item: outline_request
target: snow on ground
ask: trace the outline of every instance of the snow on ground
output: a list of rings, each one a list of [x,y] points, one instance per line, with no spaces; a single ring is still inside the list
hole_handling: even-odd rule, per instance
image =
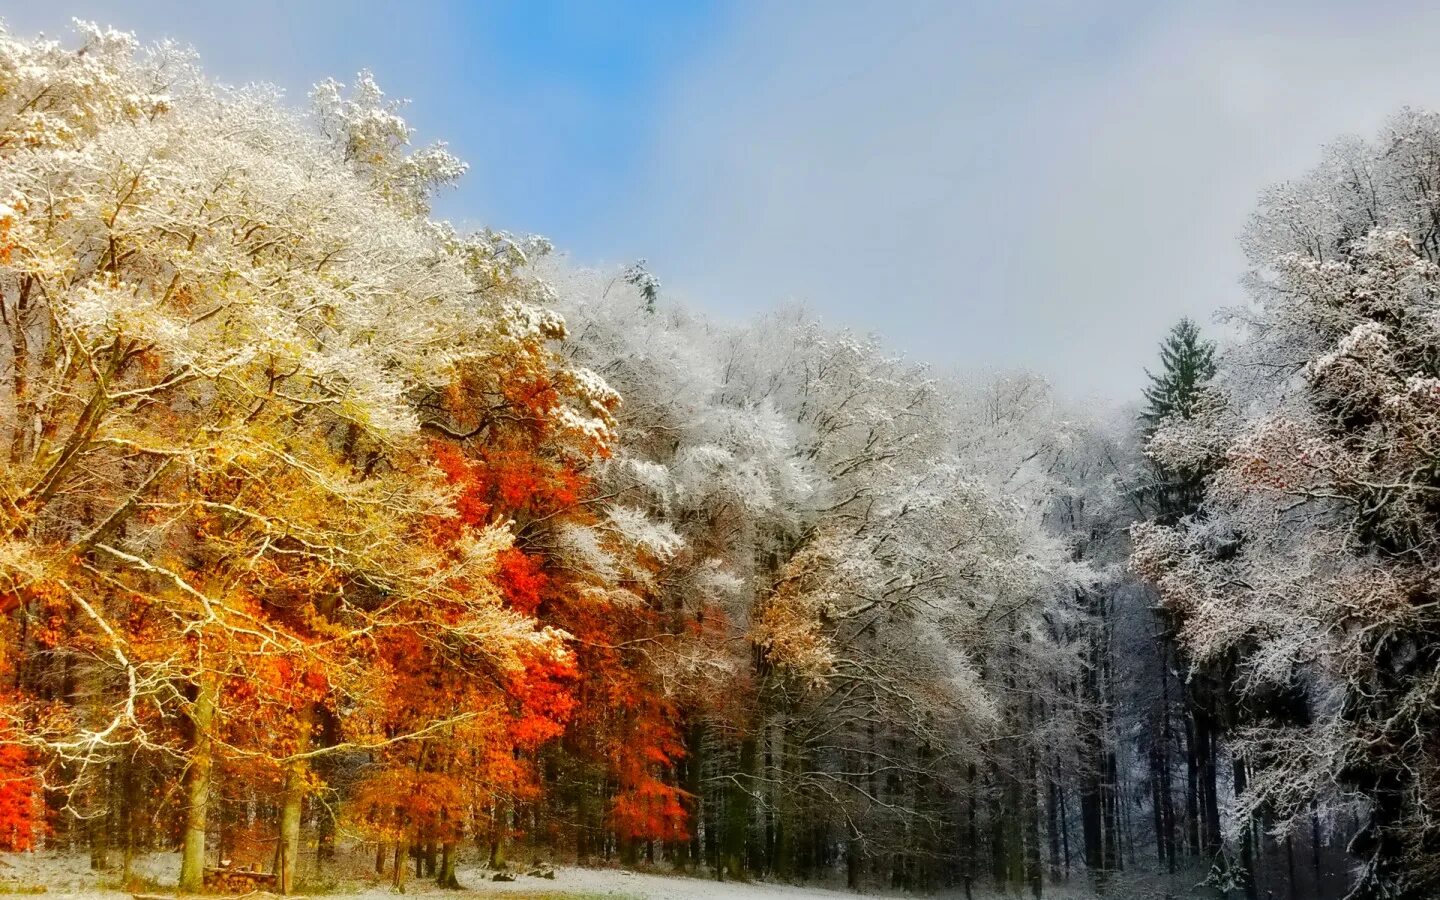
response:
[[[559,867],[553,880],[517,874],[514,882],[491,882],[491,871],[461,866],[457,873],[466,892],[440,891],[423,879],[408,879],[405,893],[433,895],[434,899],[475,897],[544,898],[548,900],[619,898],[638,900],[687,900],[741,898],[784,900],[813,900],[857,896],[834,891],[765,884],[720,883],[712,880],[631,872],[626,870]],[[129,894],[121,890],[118,875],[93,873],[84,855],[44,852],[0,855],[0,894],[27,894],[43,885],[45,897],[61,897],[85,900],[128,900]],[[162,890],[173,890],[178,863],[177,854],[159,854],[136,861],[135,871]],[[366,900],[392,900],[397,896],[387,884],[366,884],[362,882],[339,887],[337,896]]]
[[[442,891],[425,879],[408,879],[406,895],[422,894],[433,900],[461,900],[491,897],[512,900],[600,900],[605,897],[628,900],[841,900],[858,896],[853,891],[759,883],[718,882],[714,880],[601,868],[557,867],[554,880],[518,874],[514,882],[493,882],[489,870],[462,865],[457,872],[465,892]],[[94,873],[85,854],[46,852],[0,855],[0,895],[32,894],[43,886],[43,896],[95,900],[128,900],[129,894],[121,889],[118,873]],[[177,853],[159,853],[136,859],[133,871],[160,892],[173,892],[179,861]],[[348,879],[335,887],[332,895],[357,900],[396,900],[389,883]],[[1083,900],[1095,896],[1077,888],[1073,890],[1046,888],[1045,900]],[[944,899],[964,896],[960,891],[931,896]],[[976,900],[1001,896],[977,890]],[[1148,897],[1153,895],[1122,893],[1118,896]]]
[[[742,898],[772,898],[776,900],[818,900],[822,898],[856,897],[854,893],[771,884],[748,884],[634,872],[615,869],[591,869],[571,867],[557,869],[555,880],[521,876],[515,882],[503,883],[484,881],[489,876],[486,872],[460,870],[458,874],[463,884],[474,889],[483,896],[488,893],[498,896],[557,892],[562,894],[573,893],[588,897],[618,897],[654,900],[738,900]]]
[[[553,899],[570,898],[632,898],[636,900],[842,900],[859,896],[929,898],[933,900],[954,900],[965,896],[960,889],[928,895],[904,895],[878,891],[861,894],[845,890],[763,883],[720,882],[709,879],[635,872],[617,869],[596,869],[573,867],[558,867],[554,881],[522,876],[512,883],[486,882],[489,872],[461,867],[458,872],[461,882],[480,896]],[[1094,900],[1095,895],[1077,884],[1074,888],[1045,886],[1044,900]],[[973,895],[978,900],[1013,900],[1018,894],[996,894],[977,888]],[[1148,898],[1151,894],[1122,892],[1114,896]],[[1158,900],[1162,894],[1152,895]]]
[[[28,894],[43,886],[46,896],[81,897],[107,895],[116,897],[129,896],[119,892],[119,872],[97,873],[90,869],[88,855],[53,851],[39,851],[26,853],[0,853],[0,894]],[[133,867],[134,875],[158,885],[174,885],[179,867],[179,853],[155,853],[136,858]]]

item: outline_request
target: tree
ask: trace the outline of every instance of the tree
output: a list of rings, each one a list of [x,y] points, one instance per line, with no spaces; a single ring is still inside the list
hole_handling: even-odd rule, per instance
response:
[[[491,232],[467,239],[422,218],[426,193],[458,171],[444,153],[406,155],[403,122],[372,136],[379,101],[362,79],[361,100],[336,112],[321,104],[328,142],[261,92],[226,92],[208,86],[173,47],[138,53],[131,37],[86,26],[79,51],[4,39],[3,94],[15,107],[1,136],[6,260],[0,276],[7,341],[0,585],[24,624],[25,640],[47,643],[43,661],[23,649],[21,735],[46,758],[75,803],[124,755],[169,753],[185,761],[183,888],[199,889],[219,774],[285,772],[282,860],[293,860],[299,806],[307,786],[313,704],[362,709],[372,700],[362,647],[417,629],[485,671],[514,671],[535,654],[564,658],[563,635],[505,606],[490,574],[514,537],[505,522],[462,528],[444,547],[427,540],[435,521],[455,517],[452,492],[428,460],[422,430],[454,431],[435,415],[431,398],[483,381],[519,347],[558,337],[558,319],[530,302],[531,283],[510,277],[521,243]],[[598,379],[565,368],[546,411],[560,430],[602,441],[613,396]],[[357,742],[403,742],[438,727],[448,711]],[[40,635],[31,625],[48,617],[59,624]],[[73,715],[54,715],[55,698],[73,706]]]
[[[1148,431],[1152,432],[1168,418],[1188,419],[1192,417],[1203,390],[1216,373],[1215,344],[1201,338],[1198,326],[1189,318],[1182,318],[1168,333],[1160,348],[1160,374],[1145,372],[1151,383],[1142,390],[1146,405],[1140,416]]]
[[[1255,305],[1243,318],[1250,333],[1230,403],[1214,412],[1200,434],[1166,441],[1161,447],[1183,451],[1200,445],[1225,448],[1205,500],[1207,519],[1168,527],[1147,527],[1138,533],[1137,565],[1159,585],[1167,606],[1185,619],[1180,638],[1197,660],[1236,659],[1235,686],[1254,716],[1237,749],[1250,771],[1239,813],[1267,812],[1275,829],[1296,829],[1320,808],[1334,810],[1359,797],[1367,808],[1365,825],[1350,845],[1362,863],[1352,897],[1418,897],[1432,894],[1440,876],[1433,863],[1440,834],[1430,808],[1437,765],[1433,734],[1437,640],[1428,570],[1435,542],[1432,385],[1436,382],[1434,207],[1426,188],[1440,148],[1440,127],[1434,115],[1406,112],[1392,120],[1375,145],[1347,141],[1332,147],[1314,174],[1266,194],[1246,238],[1255,271],[1248,282]]]

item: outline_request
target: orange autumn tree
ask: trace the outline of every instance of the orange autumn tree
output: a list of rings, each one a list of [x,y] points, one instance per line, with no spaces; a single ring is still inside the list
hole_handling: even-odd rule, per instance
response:
[[[301,824],[347,760],[372,760],[356,809],[394,842],[453,844],[468,833],[502,840],[517,828],[520,805],[540,802],[540,748],[561,735],[591,683],[625,685],[627,698],[656,690],[638,655],[588,672],[583,654],[641,633],[650,558],[667,552],[672,536],[635,538],[620,510],[595,497],[585,469],[605,454],[617,398],[597,376],[567,363],[552,346],[564,333],[543,284],[524,273],[545,243],[488,231],[467,237],[427,218],[431,193],[464,170],[442,147],[414,150],[398,108],[364,75],[348,95],[334,82],[320,86],[308,121],[278,108],[267,94],[214,90],[173,47],[141,51],[131,36],[85,26],[80,50],[2,39],[0,99],[39,98],[1,128],[0,286],[7,325],[0,475],[0,583],[24,628],[15,744],[45,760],[57,822],[119,817],[138,804],[112,799],[112,773],[140,769],[152,781],[143,812],[178,824],[169,836],[183,844],[181,886],[198,889],[208,859],[273,845],[282,890],[293,889]],[[628,749],[623,717],[586,710]],[[260,804],[265,824],[241,828],[235,808]],[[642,780],[628,766],[621,795]]]
[[[598,496],[588,470],[609,453],[593,431],[556,426],[556,407],[573,383],[561,368],[561,378],[545,377],[540,355],[528,353],[512,355],[504,389],[488,394],[474,386],[447,396],[454,433],[471,433],[465,441],[435,445],[436,462],[462,491],[456,506],[472,521],[510,521],[516,532],[516,547],[501,554],[498,582],[509,607],[570,634],[575,664],[570,672],[531,672],[510,687],[515,702],[512,755],[533,776],[536,764],[548,768],[552,779],[598,780],[606,797],[603,810],[573,810],[575,792],[558,783],[550,785],[558,794],[523,809],[517,801],[541,800],[534,791],[515,790],[501,816],[545,829],[547,839],[557,839],[561,822],[580,822],[577,838],[582,848],[607,846],[607,834],[626,847],[636,840],[677,840],[687,832],[681,791],[674,783],[672,766],[682,751],[674,713],[646,642],[671,640],[656,612],[656,571],[680,546],[677,536],[609,496]],[[537,755],[538,735],[550,736],[556,722],[569,722],[564,742]],[[501,822],[491,836],[492,862],[501,862],[506,831]],[[493,396],[495,405],[479,412],[473,398]],[[534,699],[539,693],[548,712],[536,716]]]
[[[180,822],[181,888],[193,892],[227,834],[226,796],[268,811],[284,890],[293,888],[301,822],[327,760],[422,745],[425,738],[481,717],[482,704],[419,706],[389,716],[374,672],[412,639],[424,643],[437,685],[509,677],[534,659],[567,658],[558,633],[505,606],[493,576],[514,535],[503,522],[470,527],[443,544],[433,541],[434,522],[453,516],[453,491],[433,465],[422,430],[436,425],[434,398],[471,383],[503,396],[509,386],[486,376],[522,342],[542,344],[558,322],[502,273],[519,244],[490,233],[467,239],[426,218],[429,194],[464,168],[441,149],[409,151],[409,130],[366,78],[351,102],[322,90],[310,121],[281,108],[265,93],[216,90],[202,80],[187,55],[167,45],[142,52],[130,36],[84,25],[80,50],[0,36],[0,105],[32,97],[22,114],[0,116],[0,218],[4,225],[0,294],[6,329],[0,394],[0,587],[23,630],[15,731],[3,741],[44,759],[56,820],[83,823],[127,815],[134,803],[113,799],[110,774],[141,760],[155,776],[155,821]],[[557,415],[579,430],[603,431],[604,384],[578,373]]]
[[[462,552],[474,534],[513,534],[513,545],[500,548],[484,577],[451,585],[461,593],[494,594],[506,613],[543,629],[536,634],[566,634],[544,612],[558,585],[545,554],[532,545],[527,526],[578,511],[586,485],[582,466],[605,452],[617,398],[596,376],[570,366],[553,351],[552,342],[563,335],[563,322],[532,301],[544,298],[544,286],[523,272],[530,258],[546,250],[544,243],[488,233],[467,240],[451,236],[451,249],[465,264],[480,297],[493,298],[508,324],[496,335],[500,352],[459,368],[448,387],[422,399],[429,465],[451,488],[448,511],[431,519],[424,540],[442,555]],[[383,672],[370,693],[372,740],[389,741],[393,733],[412,733],[419,721],[448,724],[376,752],[373,772],[363,779],[351,817],[377,846],[377,866],[384,864],[384,845],[395,847],[392,880],[403,884],[407,852],[415,851],[417,868],[432,867],[441,884],[454,885],[454,846],[466,835],[489,841],[497,863],[515,827],[517,805],[539,799],[541,787],[534,768],[535,750],[562,733],[576,703],[571,687],[579,675],[573,650],[544,642],[501,661],[445,634],[446,609],[432,605],[412,613],[428,625],[376,634],[373,671]]]

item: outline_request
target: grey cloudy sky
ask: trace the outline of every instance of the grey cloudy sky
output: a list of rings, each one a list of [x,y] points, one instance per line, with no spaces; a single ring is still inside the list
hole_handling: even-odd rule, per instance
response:
[[[299,94],[312,80],[369,65],[394,93],[414,98],[413,117],[426,137],[447,137],[476,170],[442,209],[455,218],[547,233],[587,263],[647,257],[668,290],[720,316],[737,318],[798,298],[835,324],[878,332],[907,354],[949,368],[1035,368],[1073,395],[1133,396],[1160,336],[1180,314],[1208,320],[1217,308],[1236,302],[1243,261],[1235,240],[1261,188],[1310,167],[1323,144],[1344,133],[1369,133],[1401,105],[1440,106],[1440,5],[1276,2],[815,2],[715,4],[360,4],[56,2],[0,5],[0,13],[16,32],[55,31],[74,14],[192,43],[223,80],[271,80]]]

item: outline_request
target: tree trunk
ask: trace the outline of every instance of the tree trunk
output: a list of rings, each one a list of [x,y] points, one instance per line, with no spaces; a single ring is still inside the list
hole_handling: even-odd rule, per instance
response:
[[[1164,818],[1160,771],[1161,766],[1158,742],[1152,745],[1150,755],[1150,778],[1152,809],[1152,824],[1158,863],[1163,866],[1166,862],[1166,848],[1164,836]]]
[[[1197,710],[1194,717],[1197,754],[1197,775],[1202,816],[1201,849],[1205,857],[1212,860],[1219,856],[1223,847],[1219,811],[1215,754],[1218,739],[1209,715],[1205,711]]]
[[[977,806],[978,808],[977,766],[972,761],[967,767],[966,845],[964,857],[962,876],[967,900],[972,897],[973,885],[977,871],[978,839]]]
[[[280,893],[287,895],[293,893],[300,852],[300,840],[303,806],[309,780],[309,765],[307,759],[295,759],[286,764],[280,815],[278,886]],[[315,709],[313,703],[304,701],[298,714],[296,727],[298,733],[297,752],[304,752],[310,748]]]
[[[1248,817],[1241,824],[1242,830],[1240,863],[1242,884],[1247,900],[1258,900],[1258,888],[1255,870],[1254,826]],[[1247,785],[1247,770],[1243,760],[1238,758],[1233,761],[1234,792],[1237,799],[1244,795]]]
[[[1167,638],[1163,638],[1161,646],[1161,686],[1160,727],[1157,739],[1156,770],[1153,774],[1157,780],[1157,792],[1160,804],[1157,814],[1159,832],[1157,842],[1163,862],[1169,872],[1174,873],[1176,869],[1175,813],[1171,756],[1173,737],[1170,685],[1170,664]]]
[[[506,853],[506,840],[509,827],[508,809],[502,805],[497,804],[492,817],[493,831],[489,854],[489,867],[497,871],[505,868],[507,864]]]
[[[116,804],[114,799],[115,763],[111,762],[104,766],[99,786],[96,792],[103,800],[105,811],[103,815],[96,815],[89,819],[88,825],[90,850],[90,862],[92,870],[103,871],[109,867],[109,851],[110,837],[116,818]]]
[[[120,809],[120,823],[122,842],[122,863],[121,886],[126,887],[130,881],[135,853],[135,836],[134,832],[135,808],[140,802],[139,793],[136,789],[136,775],[134,771],[133,758],[122,758],[120,765],[120,783],[119,787]]]
[[[203,889],[208,807],[212,784],[213,762],[213,738],[212,731],[219,682],[213,673],[202,673],[190,715],[193,731],[191,756],[185,777],[186,817],[182,853],[181,870],[178,887],[181,892],[197,893]]]
[[[859,840],[853,837],[846,844],[846,862],[847,886],[850,890],[859,891],[861,882],[862,860]]]
[[[701,829],[700,824],[705,812],[702,775],[703,771],[705,730],[703,721],[697,716],[687,731],[687,754],[685,760],[685,789],[690,795],[691,826],[689,838],[690,863],[697,869],[702,865]]]
[[[283,789],[279,828],[279,864],[277,868],[277,882],[279,891],[283,896],[294,893],[296,870],[299,858],[301,825],[306,783],[306,767],[304,761],[296,761],[288,764]]]
[[[1072,857],[1070,844],[1069,819],[1067,797],[1063,782],[1058,785],[1058,795],[1061,839],[1064,867],[1064,877],[1067,882],[1071,872],[1071,863]]]
[[[727,817],[722,866],[724,875],[733,878],[742,878],[746,870],[746,844],[750,822],[752,805],[749,785],[754,783],[751,778],[754,774],[757,757],[756,739],[752,734],[741,739],[737,776],[727,798]]]
[[[399,892],[404,892],[405,881],[408,870],[409,840],[406,836],[395,843],[392,877],[392,887]]]
[[[1038,752],[1032,747],[1027,752],[1028,761],[1027,776],[1023,787],[1025,794],[1025,865],[1027,878],[1034,900],[1038,900],[1042,897],[1044,880],[1041,859],[1040,836],[1040,809],[1038,793]]]
[[[1202,856],[1203,848],[1201,834],[1201,816],[1200,755],[1198,747],[1194,716],[1187,714],[1184,718],[1186,749],[1186,795],[1185,799],[1186,833],[1189,852],[1192,857]],[[1186,699],[1188,706],[1188,691]]]
[[[446,841],[441,845],[440,862],[436,879],[438,886],[445,889],[460,890],[461,886],[456,875],[456,844],[452,841]]]

